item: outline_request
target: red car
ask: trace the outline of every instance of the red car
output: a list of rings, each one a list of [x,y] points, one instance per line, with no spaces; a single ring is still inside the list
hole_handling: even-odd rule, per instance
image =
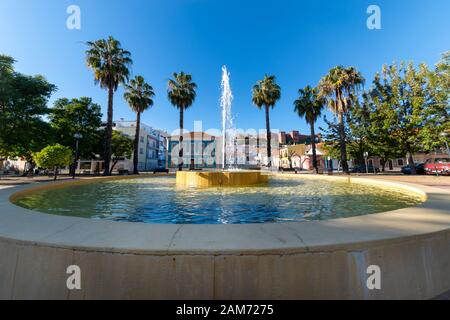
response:
[[[431,175],[429,174],[433,174],[450,175],[450,158],[437,158],[433,159],[428,159],[424,165],[425,173]]]

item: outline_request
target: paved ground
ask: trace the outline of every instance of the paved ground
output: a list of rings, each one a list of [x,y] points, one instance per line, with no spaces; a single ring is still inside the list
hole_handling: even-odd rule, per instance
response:
[[[36,182],[45,182],[54,181],[53,177],[45,176],[24,177],[18,176],[0,176],[0,185],[17,185],[28,184]],[[70,180],[72,180],[72,177],[67,175],[60,175],[62,176],[58,176],[57,181]],[[91,175],[93,176],[84,176],[78,177],[77,175],[76,179],[90,179],[95,178],[100,176],[95,176]],[[149,174],[153,175],[153,173],[141,173],[142,176]]]
[[[33,177],[34,178],[24,177],[19,177],[7,176],[9,177],[0,176],[0,185],[14,185],[27,184],[35,182],[44,182],[51,181],[54,179],[53,178],[45,176]],[[58,178],[58,180],[66,179],[70,179],[67,177],[60,177],[62,178]]]
[[[377,179],[389,180],[399,182],[403,182],[419,184],[429,186],[446,189],[450,190],[450,176],[443,176],[421,175],[417,175],[413,176],[409,175],[389,174],[378,174],[376,175],[366,174],[364,175],[355,175],[357,176],[352,175],[352,177],[361,177]]]

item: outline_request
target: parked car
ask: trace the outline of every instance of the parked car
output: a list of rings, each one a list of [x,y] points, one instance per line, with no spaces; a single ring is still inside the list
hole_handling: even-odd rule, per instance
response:
[[[450,158],[436,158],[434,159],[428,159],[425,163],[424,165],[425,173],[429,175],[433,174],[450,175]]]
[[[162,167],[158,167],[160,168],[156,168],[153,170],[153,174],[160,173],[167,173],[167,174],[169,173],[169,169]]]
[[[416,174],[425,174],[425,170],[424,165],[426,164],[422,163],[418,163],[420,164],[415,164]],[[411,165],[406,165],[401,168],[401,172],[404,174],[411,174]]]
[[[375,167],[372,166],[374,165],[368,165],[366,171],[366,166],[364,165],[354,165],[350,170],[351,173],[378,173],[380,172],[379,168]]]

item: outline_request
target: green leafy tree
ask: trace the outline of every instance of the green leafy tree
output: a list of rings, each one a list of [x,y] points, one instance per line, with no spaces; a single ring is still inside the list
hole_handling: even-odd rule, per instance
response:
[[[54,180],[58,179],[57,178],[57,171],[59,167],[70,165],[72,161],[72,151],[70,148],[63,146],[59,144],[48,146],[41,150],[41,151],[34,154],[34,158],[36,163],[38,167],[49,169],[54,169]]]
[[[101,129],[100,131],[102,114],[100,105],[93,103],[91,98],[86,97],[76,98],[70,100],[66,98],[59,99],[55,101],[54,106],[50,111],[49,117],[51,126],[54,130],[57,142],[65,146],[75,148],[75,140],[74,135],[79,132],[82,136],[79,145],[79,156],[86,159],[94,159],[96,154],[100,153],[103,149],[99,146],[99,142],[105,137]]]
[[[355,108],[356,113],[352,122],[352,131],[356,131],[359,132],[365,141],[364,150],[368,152],[372,156],[376,156],[380,158],[381,166],[382,166],[381,170],[385,172],[385,167],[389,159],[403,157],[403,153],[397,142],[396,137],[388,134],[392,129],[394,117],[392,117],[392,109],[389,104],[385,103],[381,104],[375,101],[371,95],[371,90],[367,93],[364,93],[362,107]],[[363,161],[362,157],[360,161]]]
[[[150,108],[154,103],[152,99],[155,96],[152,86],[146,83],[142,76],[136,76],[135,79],[131,80],[129,84],[125,85],[126,93],[125,91],[124,97],[127,102],[132,110],[137,114],[136,129],[134,143],[133,168],[133,174],[139,174],[138,167],[138,158],[139,154],[138,152],[139,142],[141,115],[144,111]]]
[[[364,155],[365,151],[371,155],[374,155],[371,145],[369,130],[371,121],[370,116],[370,110],[368,105],[364,99],[361,104],[357,96],[353,97],[352,108],[346,113],[346,121],[348,126],[347,141],[347,151],[349,158],[353,159],[358,164],[363,165],[365,164]]]
[[[347,112],[344,118],[345,141],[346,145],[347,159],[352,159],[356,164],[364,165],[364,153],[369,152],[372,156],[371,141],[369,141],[369,134],[368,127],[370,123],[370,111],[367,109],[365,104],[360,104],[358,100],[355,98],[353,103],[353,107]],[[340,158],[339,123],[332,122],[325,118],[325,122],[328,124],[328,128],[322,129],[324,132],[325,148],[328,155],[330,155],[334,158]]]
[[[14,68],[13,65],[16,61],[12,57],[5,55],[0,54],[0,73],[3,75],[7,74],[11,74],[14,72]]]
[[[310,125],[311,135],[311,140],[313,159],[313,167],[317,174],[319,170],[316,151],[316,146],[315,123],[321,115],[323,109],[326,102],[325,99],[318,97],[318,89],[307,86],[303,89],[298,89],[299,98],[294,101],[294,110],[301,118],[305,118],[306,122]]]
[[[407,155],[409,164],[411,164],[411,172],[415,175],[415,168],[413,158],[413,154],[422,149],[420,133],[426,123],[426,113],[427,107],[431,99],[430,93],[427,89],[427,76],[430,74],[428,69],[423,63],[416,69],[412,63],[406,64],[401,62],[400,66],[394,65],[384,66],[381,75],[375,77],[374,84],[374,89],[370,92],[376,107],[376,112],[382,113],[385,120],[384,125],[386,130],[385,135],[391,137],[401,150],[403,155]]]
[[[117,131],[113,131],[112,138],[112,154],[113,164],[110,169],[110,175],[117,164],[122,158],[130,158],[133,152],[134,146],[134,140],[125,135]]]
[[[444,132],[450,132],[450,105],[449,101],[450,87],[450,52],[445,52],[433,71],[428,72],[427,77],[426,91],[429,93],[429,99],[424,112],[425,123],[419,134],[424,151],[431,152],[443,147],[445,144],[445,139],[449,138],[442,134]]]
[[[0,111],[4,112],[8,105],[12,90],[14,89],[12,87],[14,75],[14,63],[16,62],[12,57],[0,54]]]
[[[333,121],[329,120],[325,115],[324,120],[327,126],[325,127],[320,127],[320,129],[323,133],[323,148],[326,154],[330,157],[334,159],[341,159],[341,139],[340,141],[341,133],[341,124],[337,122],[335,117]],[[344,128],[345,136],[345,141],[346,145],[350,143],[349,139],[350,135],[350,128],[348,122],[348,117],[344,117],[342,124]],[[350,157],[350,156],[346,147],[346,159]],[[342,161],[340,161],[340,166],[342,166]]]
[[[388,159],[397,158],[403,156],[402,150],[398,145],[397,139],[386,133],[391,131],[393,117],[388,116],[392,110],[387,104],[379,105],[374,103],[369,93],[363,93],[361,101],[355,97],[352,106],[345,115],[344,124],[347,158],[353,160],[355,164],[365,165],[364,153],[366,152],[371,156],[376,156],[380,158],[383,172]],[[320,128],[324,131],[325,148],[328,154],[334,158],[340,158],[339,127],[338,123],[331,122],[325,119],[328,127],[324,129]]]
[[[327,99],[330,110],[337,116],[338,120],[339,143],[340,149],[340,157],[343,170],[344,173],[348,174],[349,170],[347,162],[346,137],[345,124],[344,126],[346,112],[351,108],[351,104],[357,94],[359,88],[362,88],[364,84],[364,79],[361,74],[353,67],[345,68],[341,66],[336,67],[331,69],[328,74],[321,79],[319,83],[319,96]]]
[[[260,110],[264,105],[265,111],[266,133],[267,145],[268,167],[270,168],[272,164],[271,136],[270,121],[270,116],[269,114],[270,108],[274,108],[275,104],[281,97],[281,90],[280,86],[276,82],[276,77],[272,75],[270,76],[266,75],[263,79],[258,81],[253,87],[252,94],[252,101]]]
[[[25,159],[30,163],[29,172],[32,172],[33,166],[33,153],[40,150],[52,141],[52,129],[48,123],[44,121],[43,117],[48,114],[49,110],[47,106],[48,100],[53,92],[56,90],[56,86],[52,85],[42,75],[32,76],[25,75],[14,71],[14,59],[8,56],[0,55],[0,157],[20,157]]]
[[[197,86],[192,80],[192,76],[183,72],[178,73],[173,73],[173,79],[168,80],[168,98],[172,105],[178,109],[180,113],[179,124],[180,134],[179,143],[180,147],[179,152],[179,171],[182,171],[183,165],[183,140],[184,118],[184,111],[191,106],[195,100],[196,96],[196,92]]]
[[[100,84],[100,87],[108,91],[107,125],[106,126],[105,155],[104,153],[105,167],[104,175],[110,175],[110,164],[112,151],[111,147],[113,118],[113,102],[114,92],[117,91],[119,85],[126,83],[128,80],[130,72],[129,69],[132,63],[130,52],[123,49],[120,42],[110,36],[108,39],[102,39],[91,42],[86,42],[89,48],[86,52],[86,60],[88,67],[92,69],[94,73],[94,78],[96,83]]]

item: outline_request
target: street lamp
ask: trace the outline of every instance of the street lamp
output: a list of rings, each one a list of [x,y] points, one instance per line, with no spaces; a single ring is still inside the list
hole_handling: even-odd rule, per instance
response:
[[[73,137],[74,137],[76,142],[75,149],[75,160],[72,174],[72,178],[75,179],[76,172],[78,159],[79,155],[78,156],[79,140],[83,138],[82,134],[77,132],[78,133],[75,133]]]
[[[448,135],[449,137],[449,133],[447,132],[443,132],[440,134],[443,138],[444,137],[445,140],[444,140],[447,150],[447,152],[450,158],[450,151],[449,146],[447,140]]]

